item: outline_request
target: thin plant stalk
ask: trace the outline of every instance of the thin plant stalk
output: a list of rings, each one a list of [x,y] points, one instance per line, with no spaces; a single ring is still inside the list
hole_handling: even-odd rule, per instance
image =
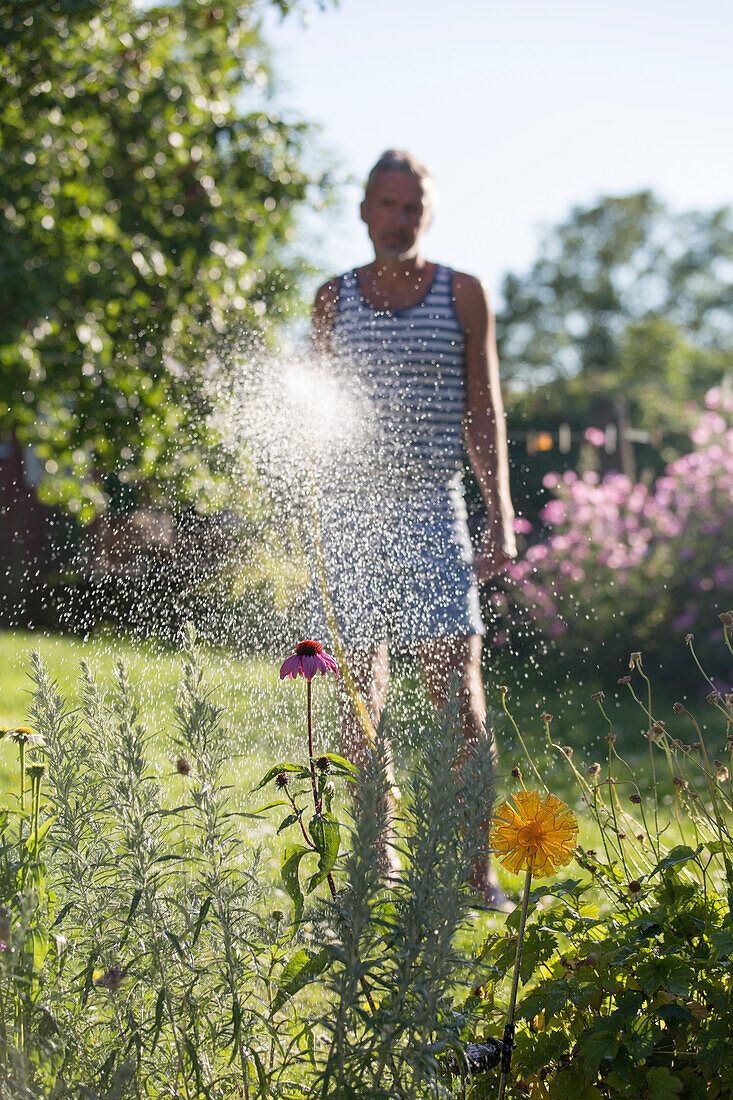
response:
[[[527,870],[525,878],[524,889],[517,939],[517,946],[508,1013],[503,1038],[503,1049],[498,1100],[503,1100],[510,1066],[514,1037],[514,1019],[523,950],[523,946],[530,894],[532,875],[532,870]]]

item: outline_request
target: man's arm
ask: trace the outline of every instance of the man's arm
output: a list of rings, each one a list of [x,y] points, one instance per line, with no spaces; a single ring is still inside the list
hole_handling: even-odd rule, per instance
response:
[[[318,355],[329,355],[331,351],[331,336],[336,315],[339,290],[339,281],[337,277],[322,285],[317,292],[312,312],[311,340],[313,351]]]
[[[487,507],[488,522],[477,557],[476,566],[479,580],[486,580],[497,573],[517,553],[513,527],[514,513],[510,495],[508,451],[495,336],[495,321],[481,283],[473,277],[456,273],[453,288],[456,312],[465,332],[466,413],[465,431],[468,454]]]

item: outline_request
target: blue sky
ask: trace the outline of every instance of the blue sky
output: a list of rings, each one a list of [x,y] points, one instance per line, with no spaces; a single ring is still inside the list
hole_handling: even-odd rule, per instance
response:
[[[708,208],[730,202],[733,177],[733,144],[731,140],[733,7],[729,0],[618,0],[612,4],[574,0],[343,0],[338,7],[311,8],[310,18],[265,16],[279,82],[278,103],[321,125],[319,148],[349,176],[361,181],[380,152],[391,145],[410,148],[431,166],[439,188],[439,208],[424,250],[428,256],[482,276],[495,298],[504,272],[525,269],[534,255],[542,228],[561,220],[574,204],[650,186],[677,208]],[[368,242],[358,218],[359,189],[345,182],[343,212],[309,218],[303,231],[315,260],[330,273],[370,259]]]

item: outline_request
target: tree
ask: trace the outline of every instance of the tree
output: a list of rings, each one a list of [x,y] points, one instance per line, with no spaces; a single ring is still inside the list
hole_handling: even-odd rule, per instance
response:
[[[588,394],[585,411],[600,398],[608,401],[623,395],[634,425],[680,431],[689,426],[684,404],[692,399],[699,405],[705,392],[733,365],[733,318],[729,309],[733,287],[733,220],[730,207],[710,212],[673,213],[649,191],[618,198],[608,197],[589,207],[574,207],[566,221],[547,234],[534,265],[526,276],[507,275],[503,285],[504,304],[498,319],[503,369],[517,390],[560,409]]]
[[[196,415],[195,394],[206,338],[235,325],[251,331],[291,302],[295,259],[285,260],[298,206],[322,192],[324,179],[307,174],[300,161],[307,127],[274,116],[267,103],[267,49],[259,27],[256,0],[178,0],[150,5],[128,0],[16,0],[0,3],[0,42],[4,55],[0,102],[2,193],[0,200],[0,430],[33,444],[42,464],[42,497],[87,520],[106,504],[105,487],[129,483],[148,494],[192,502],[205,495],[215,474],[202,444],[204,417]]]

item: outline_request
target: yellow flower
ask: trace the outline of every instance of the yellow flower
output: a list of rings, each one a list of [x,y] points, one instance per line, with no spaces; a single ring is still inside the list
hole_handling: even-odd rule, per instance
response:
[[[577,845],[578,826],[575,817],[564,803],[549,793],[543,803],[536,791],[523,791],[513,795],[513,801],[507,800],[499,808],[491,823],[490,845],[502,864],[514,874],[524,870],[531,871],[534,877],[547,877],[569,863]]]

